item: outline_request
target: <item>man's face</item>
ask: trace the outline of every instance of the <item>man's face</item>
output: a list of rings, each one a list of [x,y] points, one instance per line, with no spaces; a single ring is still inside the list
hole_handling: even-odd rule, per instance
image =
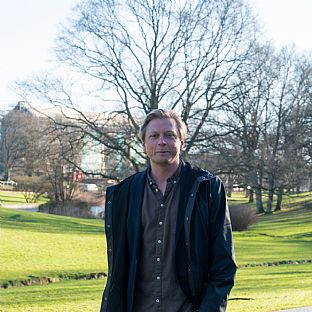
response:
[[[179,133],[176,124],[175,120],[171,118],[164,119],[154,119],[148,123],[146,130],[145,136],[145,140],[143,144],[144,153],[145,152],[149,158],[152,164],[162,165],[175,164],[179,164],[179,155],[181,151],[184,142],[179,138]]]

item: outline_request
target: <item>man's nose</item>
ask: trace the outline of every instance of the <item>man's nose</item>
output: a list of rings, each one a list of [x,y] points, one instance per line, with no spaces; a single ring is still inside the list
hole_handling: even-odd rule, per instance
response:
[[[166,140],[164,136],[159,136],[158,140],[157,144],[158,142],[158,145],[166,145],[167,144]]]

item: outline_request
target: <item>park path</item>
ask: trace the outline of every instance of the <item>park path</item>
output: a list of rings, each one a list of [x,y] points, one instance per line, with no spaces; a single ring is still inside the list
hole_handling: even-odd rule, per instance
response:
[[[312,312],[312,306],[308,307],[305,307],[292,309],[284,310],[276,311],[279,312]]]
[[[35,203],[28,203],[23,204],[19,203],[17,204],[4,204],[3,207],[6,208],[21,210],[33,212],[38,212],[39,210],[39,205],[41,204]]]

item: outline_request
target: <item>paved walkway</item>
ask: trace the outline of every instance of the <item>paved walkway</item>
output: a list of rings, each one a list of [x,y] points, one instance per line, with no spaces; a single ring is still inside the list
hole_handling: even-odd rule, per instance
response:
[[[23,204],[4,204],[3,207],[6,208],[21,210],[23,210],[33,212],[38,212],[39,210],[39,203],[27,203]]]
[[[277,311],[280,312],[312,312],[312,306],[309,307],[297,308],[294,309],[284,310]]]

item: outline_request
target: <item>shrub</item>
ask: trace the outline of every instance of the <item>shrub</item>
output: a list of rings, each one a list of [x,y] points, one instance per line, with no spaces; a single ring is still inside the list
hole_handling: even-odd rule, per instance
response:
[[[229,207],[232,226],[233,231],[242,231],[247,230],[249,226],[253,224],[255,221],[255,213],[251,206],[251,205],[246,204],[244,205],[232,205]]]
[[[39,197],[45,193],[49,190],[50,186],[46,178],[42,176],[18,176],[14,177],[17,182],[16,190],[22,192],[27,203],[35,203],[38,201]]]

